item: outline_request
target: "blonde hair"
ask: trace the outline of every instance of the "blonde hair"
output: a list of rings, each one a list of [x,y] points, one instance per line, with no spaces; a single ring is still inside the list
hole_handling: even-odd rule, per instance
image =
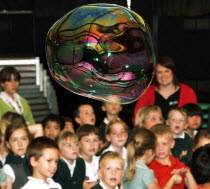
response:
[[[135,119],[135,126],[143,127],[144,124],[146,119],[147,119],[148,115],[151,111],[157,111],[161,113],[162,114],[161,108],[159,106],[155,105],[146,105],[148,106],[144,106],[140,108],[137,112]]]
[[[12,123],[6,120],[1,120],[0,123],[0,130],[2,134],[3,137],[5,134],[6,128]]]
[[[168,136],[172,141],[173,139],[173,133],[170,127],[171,126],[169,126],[165,124],[158,124],[154,126],[150,129],[156,136]]]
[[[185,121],[187,122],[188,121],[188,117],[186,109],[181,107],[175,107],[171,109],[170,109],[169,113],[168,111],[167,119],[170,119],[170,117],[173,111],[175,112],[179,112],[181,115],[185,117]]]
[[[133,129],[131,136],[130,141],[127,147],[127,152],[128,170],[129,168],[128,174],[125,180],[125,182],[133,179],[136,173],[136,167],[135,163],[137,158],[142,157],[148,149],[153,149],[151,150],[155,151],[156,143],[156,139],[155,134],[151,131],[143,127],[139,128],[140,127],[137,127]]]
[[[59,149],[61,149],[61,148],[65,141],[67,141],[67,139],[71,139],[69,140],[74,139],[77,141],[78,141],[78,139],[77,135],[67,130],[63,130],[59,135],[57,141]]]
[[[127,125],[124,121],[120,120],[114,120],[109,123],[108,124],[106,127],[105,133],[108,135],[111,133],[111,129],[113,125],[119,123],[117,124],[121,124],[128,134],[128,132],[129,130]]]

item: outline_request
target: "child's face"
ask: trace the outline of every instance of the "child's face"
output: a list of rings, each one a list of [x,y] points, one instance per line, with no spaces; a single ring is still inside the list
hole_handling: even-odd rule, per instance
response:
[[[169,118],[166,122],[171,128],[174,135],[174,137],[178,137],[182,135],[184,131],[187,127],[188,126],[187,123],[187,118],[178,111],[171,111],[170,115],[169,113]]]
[[[55,148],[47,148],[42,151],[42,156],[37,160],[36,161],[35,157],[31,157],[30,162],[33,168],[33,177],[38,179],[45,180],[48,178],[54,177],[53,176],[57,169],[57,167],[59,156],[59,151]]]
[[[15,154],[13,155],[17,155],[20,156],[25,155],[27,147],[29,143],[29,138],[27,132],[22,128],[18,128],[20,129],[15,130],[10,137],[8,142],[7,145],[10,150]]]
[[[128,134],[126,130],[122,125],[123,124],[117,123],[116,123],[111,126],[111,128],[110,133],[106,135],[106,137],[107,141],[111,142],[111,143],[114,147],[118,147],[122,148],[126,143],[127,142]]]
[[[55,140],[56,136],[57,137],[61,130],[60,126],[57,122],[53,121],[48,121],[46,124],[45,128],[44,126],[44,135],[47,137],[52,138],[50,139]]]
[[[83,156],[91,157],[97,153],[99,148],[99,136],[93,133],[92,133],[87,136],[85,136],[81,137],[79,144],[80,148],[80,152],[82,156],[85,155]]]
[[[103,182],[107,188],[114,188],[121,183],[124,173],[124,167],[122,161],[118,160],[120,159],[114,158],[116,159],[105,159],[102,163],[99,170],[98,171],[98,175],[99,177]]]
[[[96,117],[95,119],[95,114],[92,106],[88,105],[83,105],[79,107],[79,117],[74,119],[76,120],[75,121],[80,125],[88,124],[93,125],[95,125]]]
[[[66,121],[65,124],[64,130],[70,131],[70,132],[74,133],[75,131],[74,130],[73,123],[68,121]]]
[[[175,143],[173,139],[172,139],[168,136],[167,135],[163,136],[165,135],[161,136],[157,135],[157,139],[156,154],[156,159],[163,160],[164,160],[169,157],[170,153],[171,153],[171,149],[173,148]]]
[[[189,129],[195,130],[199,128],[201,125],[202,120],[200,115],[195,115],[193,116],[188,116],[188,125]]]
[[[149,129],[155,125],[158,124],[162,124],[163,122],[163,117],[161,113],[162,112],[156,111],[150,111],[147,116],[147,117],[144,122],[144,125],[143,125],[145,128]]]
[[[63,143],[60,150],[60,155],[66,159],[70,164],[72,164],[74,160],[78,157],[79,149],[79,144],[78,140],[72,137],[73,138],[68,138],[67,140],[63,141]]]
[[[206,145],[206,144],[210,144],[210,139],[208,138],[203,137],[201,138],[200,138],[197,144],[194,148],[193,151],[194,151],[200,147]]]
[[[119,104],[118,104],[107,102],[106,101],[102,107],[102,110],[106,112],[106,114],[114,115],[118,115],[122,109],[122,106]]]

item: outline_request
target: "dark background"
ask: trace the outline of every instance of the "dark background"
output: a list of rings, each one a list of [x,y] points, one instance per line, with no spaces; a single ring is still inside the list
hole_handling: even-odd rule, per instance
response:
[[[210,1],[206,0],[142,0],[131,0],[131,8],[145,19],[148,23],[152,32],[156,52],[156,56],[167,55],[172,56],[176,63],[180,81],[190,85],[197,93],[199,102],[210,103],[210,47]],[[48,31],[54,22],[71,10],[82,5],[93,3],[113,3],[127,7],[127,1],[123,0],[114,0],[110,1],[100,0],[79,0],[75,1],[65,0],[0,0],[0,57],[14,57],[19,56],[23,57],[32,56],[38,56],[46,69],[48,70],[46,62],[45,51],[45,39]],[[73,110],[78,103],[85,102],[91,103],[96,110],[96,114],[99,122],[101,121],[104,115],[100,108],[101,102],[77,95],[65,89],[58,84],[51,78],[57,93],[60,115],[72,116]],[[131,125],[130,122],[135,104],[135,102],[127,105],[123,105],[123,110],[120,116]]]

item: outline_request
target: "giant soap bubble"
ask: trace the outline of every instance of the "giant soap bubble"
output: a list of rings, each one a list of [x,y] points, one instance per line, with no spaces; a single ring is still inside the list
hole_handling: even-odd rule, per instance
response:
[[[52,76],[62,86],[74,93],[91,98],[103,101],[125,104],[131,103],[138,99],[151,83],[154,73],[154,65],[155,59],[150,31],[148,25],[143,18],[133,11],[125,7],[114,4],[90,4],[79,7],[69,12],[53,24],[48,33],[46,41],[46,53],[48,65]]]

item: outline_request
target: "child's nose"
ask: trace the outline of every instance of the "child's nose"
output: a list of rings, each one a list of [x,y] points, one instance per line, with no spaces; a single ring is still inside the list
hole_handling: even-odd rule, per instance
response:
[[[22,141],[20,140],[18,140],[18,146],[22,146]]]

